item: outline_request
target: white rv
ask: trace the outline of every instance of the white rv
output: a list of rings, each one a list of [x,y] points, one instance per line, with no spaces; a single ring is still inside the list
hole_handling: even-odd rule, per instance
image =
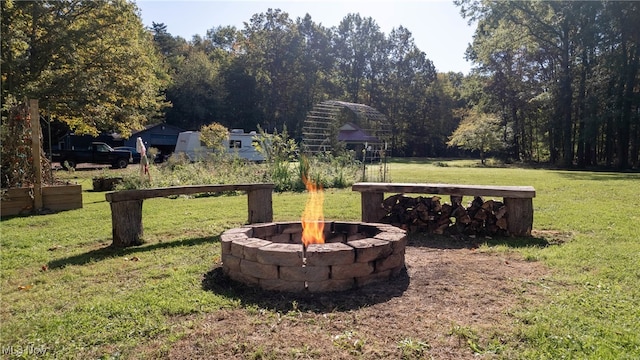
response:
[[[230,155],[251,161],[259,162],[264,161],[264,157],[257,150],[254,145],[257,141],[257,133],[253,131],[249,133],[245,133],[243,129],[234,129],[229,132],[229,137],[228,144],[225,144],[226,152]],[[179,154],[184,153],[190,161],[194,161],[201,160],[205,158],[207,154],[213,152],[213,149],[207,148],[204,143],[200,140],[200,132],[196,131],[187,131],[179,133],[174,153]]]
[[[261,162],[265,160],[263,155],[256,149],[258,138],[257,134],[254,130],[246,134],[243,129],[232,129],[229,134],[229,143],[226,151],[231,154],[250,161]]]

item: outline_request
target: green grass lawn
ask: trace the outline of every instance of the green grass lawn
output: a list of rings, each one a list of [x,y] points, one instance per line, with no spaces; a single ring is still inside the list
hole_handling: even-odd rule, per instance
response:
[[[143,209],[145,245],[122,250],[106,248],[111,241],[111,214],[103,192],[91,192],[91,178],[96,172],[78,171],[64,176],[83,185],[83,208],[50,215],[6,218],[0,223],[1,277],[0,343],[4,357],[29,355],[26,350],[44,350],[44,358],[133,358],[132,348],[161,336],[165,338],[158,353],[182,336],[200,318],[196,315],[244,306],[239,299],[203,290],[202,278],[219,260],[219,234],[246,221],[246,195],[146,200]],[[530,359],[634,359],[640,357],[640,203],[640,173],[558,171],[514,168],[481,168],[468,161],[432,161],[415,159],[391,162],[389,174],[392,182],[415,182],[512,185],[533,185],[537,193],[534,203],[534,230],[559,233],[565,241],[557,245],[545,246],[513,247],[489,242],[481,247],[482,251],[518,251],[528,260],[542,262],[550,268],[545,304],[514,310],[513,341],[508,341],[504,353]],[[360,220],[360,194],[349,190],[330,190],[325,193],[325,218],[337,220]],[[280,193],[273,197],[275,221],[298,220],[306,200],[305,193]],[[179,320],[189,316],[187,323]]]

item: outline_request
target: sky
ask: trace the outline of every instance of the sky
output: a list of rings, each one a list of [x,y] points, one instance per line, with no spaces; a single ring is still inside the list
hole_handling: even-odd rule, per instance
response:
[[[383,0],[330,0],[324,1],[302,0],[277,1],[257,0],[225,1],[221,0],[136,0],[144,25],[150,27],[153,22],[166,24],[169,34],[191,40],[194,35],[206,36],[207,30],[220,26],[232,25],[243,30],[245,22],[249,22],[252,15],[266,12],[269,8],[280,9],[288,14],[292,20],[303,17],[308,13],[314,22],[330,28],[338,25],[345,16],[351,13],[359,13],[361,17],[372,17],[382,30],[387,36],[393,28],[406,27],[412,34],[416,45],[432,61],[439,72],[453,71],[468,74],[472,65],[464,59],[464,53],[471,42],[475,26],[467,24],[467,20],[463,19],[453,1],[431,0],[401,0],[397,1]]]

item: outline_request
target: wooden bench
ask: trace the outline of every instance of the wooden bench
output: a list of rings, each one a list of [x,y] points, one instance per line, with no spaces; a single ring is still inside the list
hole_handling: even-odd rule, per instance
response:
[[[502,197],[507,208],[507,230],[510,235],[517,236],[530,236],[533,223],[533,207],[532,200],[535,195],[535,189],[530,186],[496,186],[441,184],[417,183],[375,183],[361,182],[353,185],[351,190],[361,192],[362,222],[379,222],[386,214],[382,205],[384,198],[384,193],[394,193],[398,194],[411,193],[441,195],[450,195],[452,203],[456,202],[460,203],[463,196],[477,196]]]
[[[144,199],[177,195],[185,195],[203,193],[216,193],[230,191],[245,191],[248,196],[248,223],[273,222],[272,195],[275,184],[263,183],[255,184],[197,185],[128,190],[109,192],[105,194],[106,200],[110,203],[112,218],[112,225],[113,247],[124,247],[138,245],[142,243],[143,228],[142,223],[142,204]]]

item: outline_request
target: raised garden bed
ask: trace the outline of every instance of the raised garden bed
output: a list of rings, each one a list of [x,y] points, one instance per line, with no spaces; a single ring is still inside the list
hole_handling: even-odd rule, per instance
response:
[[[65,185],[54,185],[42,187],[43,210],[50,211],[62,211],[82,208],[82,190],[81,185],[73,184]],[[0,203],[0,216],[6,216],[26,214],[30,214],[34,212],[34,187],[16,188],[2,189],[2,195]]]
[[[93,185],[93,190],[98,192],[103,191],[111,191],[115,190],[116,186],[121,183],[122,183],[123,179],[122,177],[95,177],[92,179]]]

